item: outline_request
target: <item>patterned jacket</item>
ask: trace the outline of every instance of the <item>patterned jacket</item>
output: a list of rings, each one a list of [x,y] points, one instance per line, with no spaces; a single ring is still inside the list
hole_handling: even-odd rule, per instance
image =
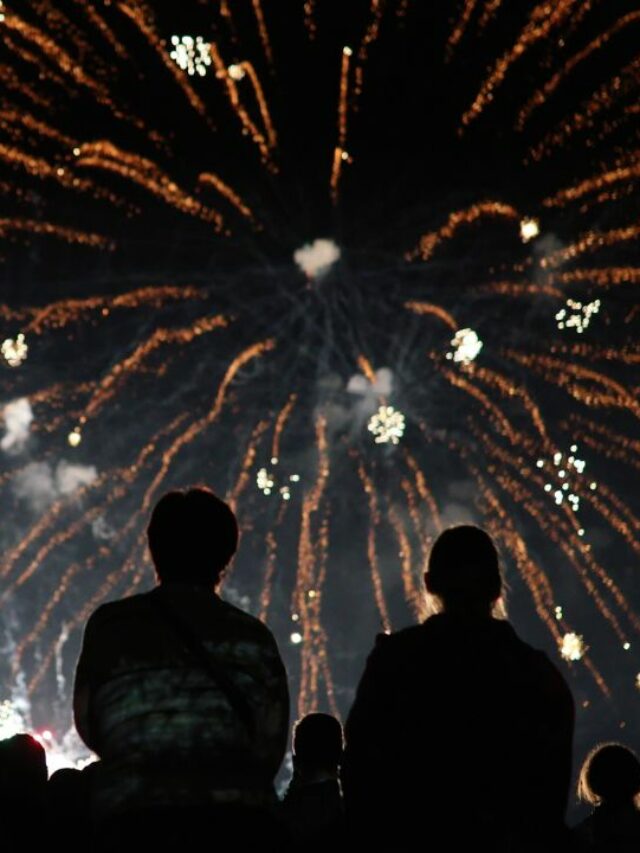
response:
[[[150,592],[100,606],[88,620],[76,673],[74,693],[74,721],[83,740],[101,758],[94,799],[96,818],[169,804],[194,806],[212,802],[267,802],[273,795],[273,779],[283,759],[287,741],[289,702],[286,673],[273,635],[262,622],[222,600],[207,587],[165,582]],[[198,637],[194,644],[189,644],[189,635]]]

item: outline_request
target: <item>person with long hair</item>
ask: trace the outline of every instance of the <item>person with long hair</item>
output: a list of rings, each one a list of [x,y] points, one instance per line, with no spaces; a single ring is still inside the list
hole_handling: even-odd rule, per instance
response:
[[[609,742],[597,746],[588,754],[581,768],[578,786],[578,798],[593,807],[592,814],[574,829],[574,835],[581,842],[586,850],[592,849],[609,853],[635,853],[640,850],[640,762],[635,754],[627,747],[619,743]]]
[[[347,816],[354,843],[366,842],[368,849],[401,851],[415,849],[416,839],[428,850],[489,849],[493,851],[550,850],[564,833],[564,816],[569,792],[574,711],[572,696],[563,678],[547,656],[521,640],[505,618],[497,618],[504,589],[496,547],[487,532],[467,525],[444,530],[432,547],[425,582],[428,594],[438,602],[438,612],[421,624],[389,635],[380,635],[370,655],[345,727],[346,748],[342,775]]]

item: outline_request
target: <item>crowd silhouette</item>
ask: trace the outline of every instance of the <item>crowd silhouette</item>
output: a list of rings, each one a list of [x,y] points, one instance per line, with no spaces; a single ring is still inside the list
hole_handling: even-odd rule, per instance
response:
[[[52,826],[63,832],[66,849],[107,851],[191,849],[271,851],[465,851],[484,848],[501,853],[544,851],[640,851],[640,761],[623,744],[596,746],[582,767],[577,795],[593,808],[592,815],[570,831],[564,822],[571,781],[574,705],[566,680],[546,655],[521,640],[502,613],[503,585],[496,548],[486,532],[468,525],[446,529],[433,544],[424,580],[436,612],[419,625],[376,638],[344,728],[333,716],[312,712],[293,727],[293,777],[281,802],[273,782],[286,754],[289,728],[289,697],[286,671],[273,635],[260,620],[224,601],[215,590],[238,545],[238,527],[230,506],[202,487],[167,493],[154,508],[148,528],[148,543],[159,583],[152,591],[100,606],[87,621],[74,687],[74,718],[79,735],[99,759],[82,770],[59,770],[47,781],[45,751],[26,733],[0,742],[0,821],[7,850],[50,843]]]

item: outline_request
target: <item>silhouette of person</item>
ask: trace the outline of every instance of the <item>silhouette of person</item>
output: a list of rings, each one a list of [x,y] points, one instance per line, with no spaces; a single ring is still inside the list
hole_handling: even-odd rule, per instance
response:
[[[294,774],[283,801],[282,814],[291,838],[291,850],[309,853],[340,849],[344,839],[344,815],[339,775],[339,771],[343,750],[343,735],[341,723],[334,717],[323,713],[310,713],[295,723],[293,735],[293,760]]]
[[[390,635],[380,635],[367,661],[346,726],[342,779],[349,826],[353,842],[377,850],[409,850],[418,840],[428,850],[482,849],[485,843],[491,851],[550,849],[556,835],[562,834],[570,780],[574,713],[572,697],[564,679],[546,655],[522,641],[508,622],[491,615],[503,592],[497,552],[489,535],[475,526],[457,526],[444,531],[433,545],[425,578],[427,592],[438,601],[441,611],[421,624]]]
[[[217,827],[224,825],[230,811],[243,816],[238,825],[245,829],[259,810],[276,807],[273,780],[285,753],[288,728],[289,700],[286,673],[274,638],[264,623],[221,599],[215,590],[237,547],[238,529],[232,509],[205,487],[167,493],[154,508],[148,528],[148,543],[159,583],[152,591],[100,606],[88,620],[76,673],[74,696],[75,723],[83,741],[102,759],[92,778],[92,806],[96,822],[110,822],[112,826],[124,826],[132,846],[137,825],[148,843],[150,825],[167,849],[181,812],[199,815],[205,823],[214,807]],[[176,841],[185,841],[179,830]]]
[[[0,837],[5,850],[29,849],[30,845],[38,846],[45,840],[45,828],[46,812],[45,803],[47,779],[48,775],[45,750],[37,740],[28,734],[17,734],[0,742]]]
[[[640,761],[630,749],[618,743],[606,743],[593,748],[582,765],[578,786],[578,797],[594,807],[593,813],[573,830],[575,838],[588,850],[606,851],[612,853],[636,853],[640,848],[640,812],[637,807],[640,794]]]
[[[64,838],[65,853],[75,853],[86,848],[91,835],[89,789],[87,769],[61,768],[52,774],[47,784],[47,809],[49,825],[53,828],[65,827]]]

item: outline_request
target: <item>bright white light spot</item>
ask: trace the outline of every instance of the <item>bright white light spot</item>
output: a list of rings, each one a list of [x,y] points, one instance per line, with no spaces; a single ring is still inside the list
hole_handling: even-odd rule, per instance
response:
[[[523,218],[520,223],[520,235],[523,242],[526,243],[538,236],[540,232],[539,221],[534,218]]]
[[[243,66],[239,64],[232,64],[227,69],[229,76],[235,81],[240,81],[246,76],[246,72]]]
[[[449,353],[448,357],[453,359],[454,362],[467,365],[474,361],[482,349],[483,345],[476,332],[469,328],[465,328],[456,332],[455,336],[450,343],[454,349],[453,353]]]
[[[343,49],[343,54],[347,56],[351,56],[353,52],[351,48],[348,46],[344,46]]]
[[[628,641],[623,644],[623,648],[626,652],[627,651],[630,649],[631,645]]]
[[[577,661],[581,659],[587,650],[583,637],[575,633],[568,633],[564,635],[560,648],[560,652],[563,658],[568,661]]]
[[[386,443],[390,443],[397,445],[405,430],[405,418],[403,414],[392,407],[383,405],[379,407],[378,411],[371,417],[368,423],[368,429],[374,437],[374,441],[379,444]]]
[[[77,428],[69,433],[67,438],[68,442],[71,447],[77,447],[81,443],[82,439],[81,431]]]
[[[0,351],[7,364],[11,367],[18,367],[27,359],[28,353],[28,347],[24,333],[19,333],[15,339],[9,338],[4,340],[0,347]]]
[[[298,632],[294,632],[290,635],[290,639],[293,644],[299,644],[301,643],[303,638],[301,634]]]
[[[563,610],[561,606],[556,606],[555,609],[555,618],[560,621],[563,617]]]
[[[315,240],[311,243],[305,244],[294,252],[293,258],[298,267],[311,279],[318,279],[325,275],[338,260],[341,254],[340,248],[333,240],[320,238]]]

